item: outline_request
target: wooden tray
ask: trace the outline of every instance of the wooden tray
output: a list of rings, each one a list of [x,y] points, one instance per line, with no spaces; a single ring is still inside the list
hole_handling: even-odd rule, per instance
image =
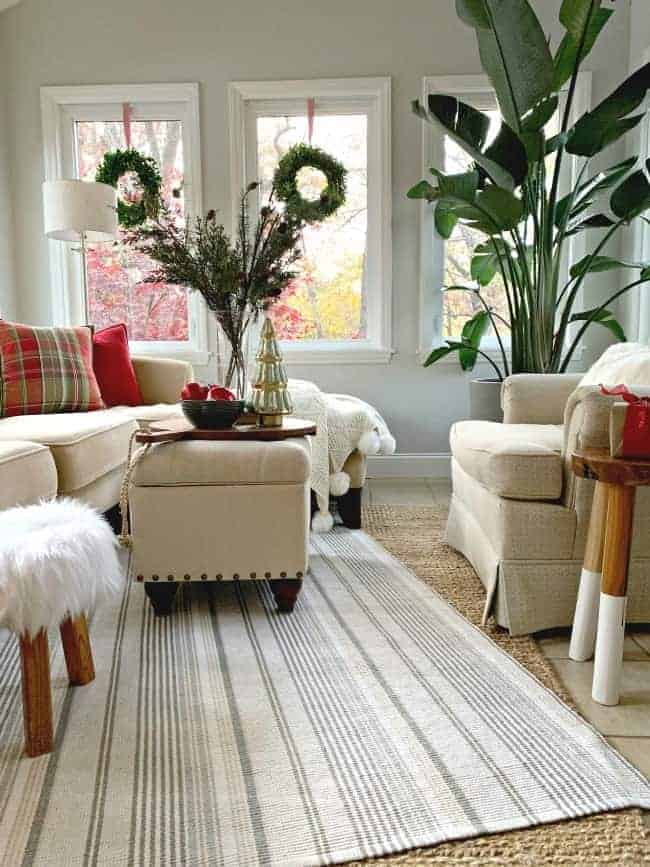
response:
[[[262,427],[255,424],[237,423],[232,428],[213,430],[195,428],[185,419],[173,419],[150,423],[148,430],[140,430],[136,435],[136,442],[143,444],[150,444],[188,440],[241,441],[251,440],[266,441],[276,441],[294,437],[312,436],[316,435],[316,425],[309,421],[292,417],[285,417],[282,427]]]

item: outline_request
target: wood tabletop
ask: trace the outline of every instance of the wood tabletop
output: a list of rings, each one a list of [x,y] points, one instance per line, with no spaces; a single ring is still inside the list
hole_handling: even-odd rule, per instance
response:
[[[239,441],[276,441],[294,437],[311,436],[316,435],[316,425],[307,420],[286,416],[281,427],[264,427],[254,424],[235,424],[232,428],[220,429],[200,429],[193,427],[185,418],[171,419],[151,423],[147,429],[140,430],[136,435],[136,441],[141,444],[150,444],[188,440]]]
[[[603,483],[630,486],[645,486],[650,485],[650,460],[618,458],[612,457],[607,449],[586,449],[577,451],[572,454],[572,469],[577,476],[588,479],[593,479]]]

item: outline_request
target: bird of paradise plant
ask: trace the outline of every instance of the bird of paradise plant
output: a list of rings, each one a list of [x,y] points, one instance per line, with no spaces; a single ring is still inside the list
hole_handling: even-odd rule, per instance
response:
[[[502,119],[495,133],[489,116],[449,95],[431,94],[426,106],[414,101],[413,111],[424,121],[442,128],[474,161],[468,171],[451,175],[433,167],[433,183],[423,179],[407,195],[433,204],[435,226],[442,238],[449,238],[457,223],[466,224],[486,237],[473,251],[470,270],[475,286],[444,286],[444,291],[471,291],[481,303],[481,310],[466,323],[460,340],[450,340],[433,350],[425,362],[426,367],[457,351],[463,368],[471,370],[480,354],[493,364],[500,377],[517,372],[565,372],[586,330],[595,323],[607,328],[621,341],[626,335],[609,308],[619,297],[650,280],[650,267],[644,263],[625,262],[603,253],[607,244],[621,230],[643,216],[650,207],[650,161],[632,157],[601,171],[592,171],[591,160],[632,130],[644,119],[643,103],[650,86],[650,63],[637,70],[597,106],[572,123],[572,111],[580,69],[615,10],[600,0],[563,0],[559,15],[565,33],[554,53],[528,0],[456,0],[456,11],[461,20],[475,30],[482,65],[496,93]],[[616,289],[602,304],[576,311],[582,287],[590,274],[629,267],[636,272],[633,280]],[[568,275],[564,266],[568,241],[577,234],[599,230],[590,254],[571,265]],[[482,291],[499,273],[505,289],[508,317],[501,318],[485,299]],[[491,324],[501,350],[501,369],[479,346]],[[569,157],[579,159],[576,181],[570,190],[561,190],[562,166]],[[559,133],[550,136],[546,130],[559,108],[561,91],[566,91]],[[503,337],[506,326],[511,336],[510,361]]]

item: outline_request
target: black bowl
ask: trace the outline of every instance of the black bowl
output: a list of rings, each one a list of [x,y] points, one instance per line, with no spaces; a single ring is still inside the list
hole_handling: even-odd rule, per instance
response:
[[[182,400],[181,404],[184,415],[193,426],[199,429],[226,429],[232,427],[235,422],[245,411],[245,402],[236,400]]]

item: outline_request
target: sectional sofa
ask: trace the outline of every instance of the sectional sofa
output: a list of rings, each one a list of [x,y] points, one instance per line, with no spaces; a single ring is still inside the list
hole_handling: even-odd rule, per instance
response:
[[[57,495],[74,497],[106,513],[117,505],[128,452],[130,437],[136,426],[136,418],[155,422],[178,414],[177,402],[182,388],[192,377],[192,366],[184,361],[151,357],[134,357],[132,361],[145,404],[137,407],[117,407],[91,412],[17,416],[0,419],[0,509],[28,504]]]

